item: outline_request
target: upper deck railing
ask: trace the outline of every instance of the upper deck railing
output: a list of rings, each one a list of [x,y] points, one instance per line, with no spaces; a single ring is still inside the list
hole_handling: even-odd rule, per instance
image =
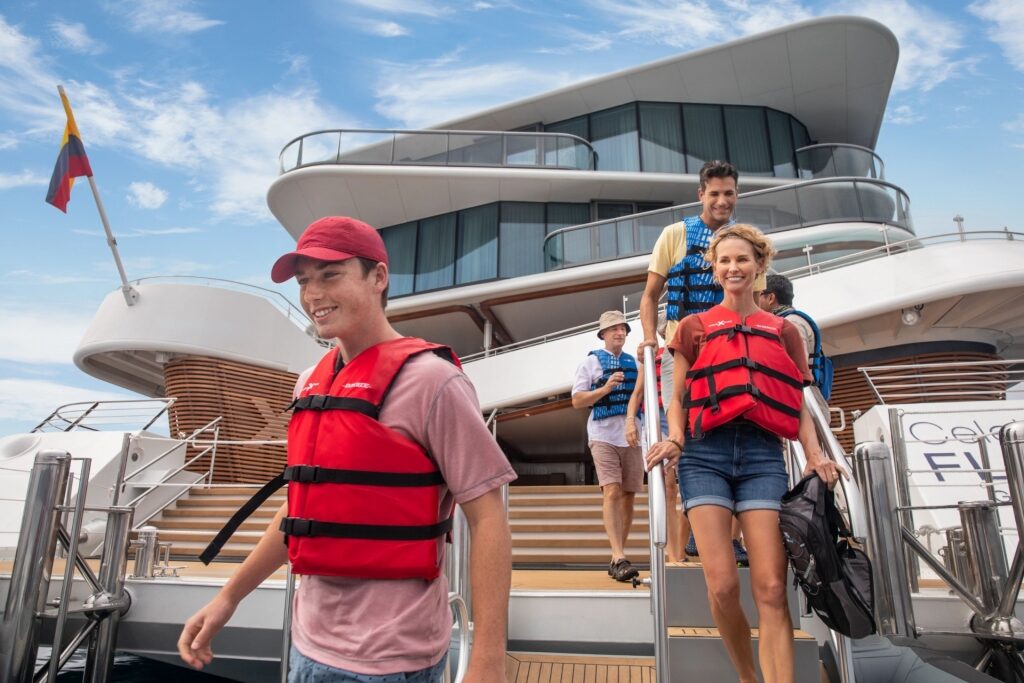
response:
[[[878,223],[901,228],[913,234],[908,197],[902,189],[888,181],[853,177],[810,180],[783,187],[760,190],[742,194],[736,206],[734,218],[739,222],[753,224],[768,234],[829,223],[852,222]],[[557,230],[546,236],[543,246],[546,270],[555,270],[649,253],[664,227],[701,212],[701,202],[694,202],[624,217],[604,220]]]
[[[597,154],[587,140],[566,133],[367,129],[336,129],[309,133],[296,138],[285,145],[279,157],[281,174],[298,168],[326,164],[503,167],[542,168],[576,170],[597,170]]]
[[[884,161],[872,150],[862,146],[844,143],[827,143],[803,147],[796,150],[798,177],[805,179],[812,179],[842,177],[857,177],[885,180]]]

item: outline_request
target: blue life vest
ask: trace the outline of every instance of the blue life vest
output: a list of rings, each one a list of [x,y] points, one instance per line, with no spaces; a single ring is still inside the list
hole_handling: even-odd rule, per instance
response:
[[[814,383],[819,389],[824,399],[829,400],[833,384],[834,371],[832,360],[823,353],[821,332],[816,323],[809,315],[802,311],[789,307],[779,311],[777,315],[784,318],[792,315],[796,315],[808,323],[813,332],[814,338],[813,352],[809,356],[809,368],[814,378]]]
[[[602,370],[602,376],[591,385],[591,390],[595,390],[605,385],[610,376],[617,372],[623,372],[625,381],[616,386],[614,390],[595,403],[592,407],[594,420],[600,420],[617,415],[624,415],[627,409],[627,405],[632,394],[637,380],[638,368],[635,358],[627,353],[623,352],[617,357],[603,349],[592,351],[588,355],[595,355],[600,363]]]
[[[683,219],[686,241],[686,252],[682,259],[671,268],[667,275],[667,295],[666,316],[668,320],[678,321],[687,315],[703,312],[720,303],[724,297],[723,289],[713,281],[710,264],[704,259],[704,254],[710,243],[712,231],[698,215]]]

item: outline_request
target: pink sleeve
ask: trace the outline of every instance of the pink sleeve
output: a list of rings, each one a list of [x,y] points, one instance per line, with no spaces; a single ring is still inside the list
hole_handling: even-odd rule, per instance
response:
[[[515,479],[516,474],[485,424],[480,412],[479,403],[471,382],[461,373],[451,377],[440,389],[427,415],[425,445],[437,463],[454,498],[460,504],[474,499]]]

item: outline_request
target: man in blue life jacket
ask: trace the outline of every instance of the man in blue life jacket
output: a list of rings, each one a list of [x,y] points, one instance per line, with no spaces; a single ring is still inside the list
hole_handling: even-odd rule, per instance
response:
[[[604,348],[591,351],[577,369],[572,390],[572,407],[592,409],[587,423],[588,441],[603,498],[603,521],[612,551],[607,574],[619,581],[628,581],[639,575],[626,556],[625,550],[633,518],[635,493],[643,489],[644,466],[640,449],[629,445],[625,432],[627,406],[636,384],[638,369],[636,359],[622,350],[630,329],[621,311],[607,311],[600,316],[598,336],[604,343]]]
[[[773,273],[767,276],[764,289],[757,294],[758,304],[761,309],[785,318],[796,326],[804,340],[808,355],[808,365],[823,396],[827,401],[831,391],[833,370],[831,362],[823,353],[821,347],[821,333],[815,321],[806,312],[793,308],[794,292],[792,282],[784,275]]]
[[[721,287],[713,281],[710,267],[703,255],[714,232],[734,222],[733,215],[738,197],[738,169],[728,161],[714,160],[704,164],[699,173],[698,199],[701,204],[701,213],[665,227],[653,248],[645,287],[640,304],[640,318],[645,338],[636,352],[642,359],[644,347],[658,348],[656,330],[659,299],[667,287],[666,310],[667,326],[665,339],[671,344],[680,320],[688,315],[706,311],[723,300],[724,295]],[[661,365],[661,388],[663,402],[667,410],[673,392],[674,357],[672,353],[665,353]],[[733,543],[737,563],[746,564],[746,552],[739,540],[739,524],[734,522]],[[696,556],[697,549],[691,538],[686,547],[686,554]],[[765,289],[763,276],[754,283],[754,292]]]

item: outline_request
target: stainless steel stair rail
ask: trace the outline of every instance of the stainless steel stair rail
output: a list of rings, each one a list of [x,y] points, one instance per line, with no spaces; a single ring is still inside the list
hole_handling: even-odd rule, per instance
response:
[[[98,577],[101,590],[88,598],[82,609],[91,620],[98,622],[90,638],[86,664],[83,680],[89,683],[104,683],[112,678],[114,655],[120,618],[128,609],[130,600],[124,586],[127,564],[128,547],[134,509],[130,507],[110,507],[108,513],[101,564]],[[49,681],[56,681],[56,677],[51,674]],[[51,667],[55,666],[51,658]]]
[[[36,456],[26,492],[25,505],[16,553],[2,621],[0,625],[0,681],[13,683],[31,680],[34,672],[41,622],[40,615],[45,607],[59,522],[58,503],[63,500],[71,459],[67,451],[40,451]]]
[[[1013,615],[1024,575],[1024,422],[1015,422],[1004,425],[1001,429],[999,435],[1006,474],[1006,479],[1010,495],[1010,499],[1018,534],[1018,544],[1005,587],[998,606],[996,616],[1004,619]]]
[[[891,478],[890,451],[885,444],[877,442],[860,443],[855,449],[856,477],[862,488],[864,505],[867,509],[868,526],[866,530],[868,554],[873,563],[875,595],[875,615],[881,635],[913,637],[917,635],[910,590],[906,579],[906,562],[900,524],[895,501],[895,488]]]
[[[455,671],[457,671],[453,682],[451,675],[451,661],[446,664],[443,674],[443,679],[445,683],[461,683],[468,667],[471,646],[470,637],[470,626],[469,614],[465,600],[457,592],[449,592],[448,599],[449,604],[455,613],[455,621],[459,629],[459,653]]]
[[[290,561],[286,565],[286,582],[284,611],[283,618],[282,647],[280,673],[280,683],[287,683],[289,670],[291,643],[291,631],[295,585],[295,575],[291,570]]]
[[[665,478],[663,464],[650,469],[648,480],[648,506],[650,537],[650,559],[651,573],[650,577],[651,605],[653,615],[656,675],[658,683],[670,683],[669,649],[666,622],[666,577],[664,551],[667,543],[667,508],[665,492]],[[650,446],[661,440],[661,430],[658,394],[658,382],[655,373],[654,349],[646,346],[643,353],[644,375],[644,391],[645,455]]]

